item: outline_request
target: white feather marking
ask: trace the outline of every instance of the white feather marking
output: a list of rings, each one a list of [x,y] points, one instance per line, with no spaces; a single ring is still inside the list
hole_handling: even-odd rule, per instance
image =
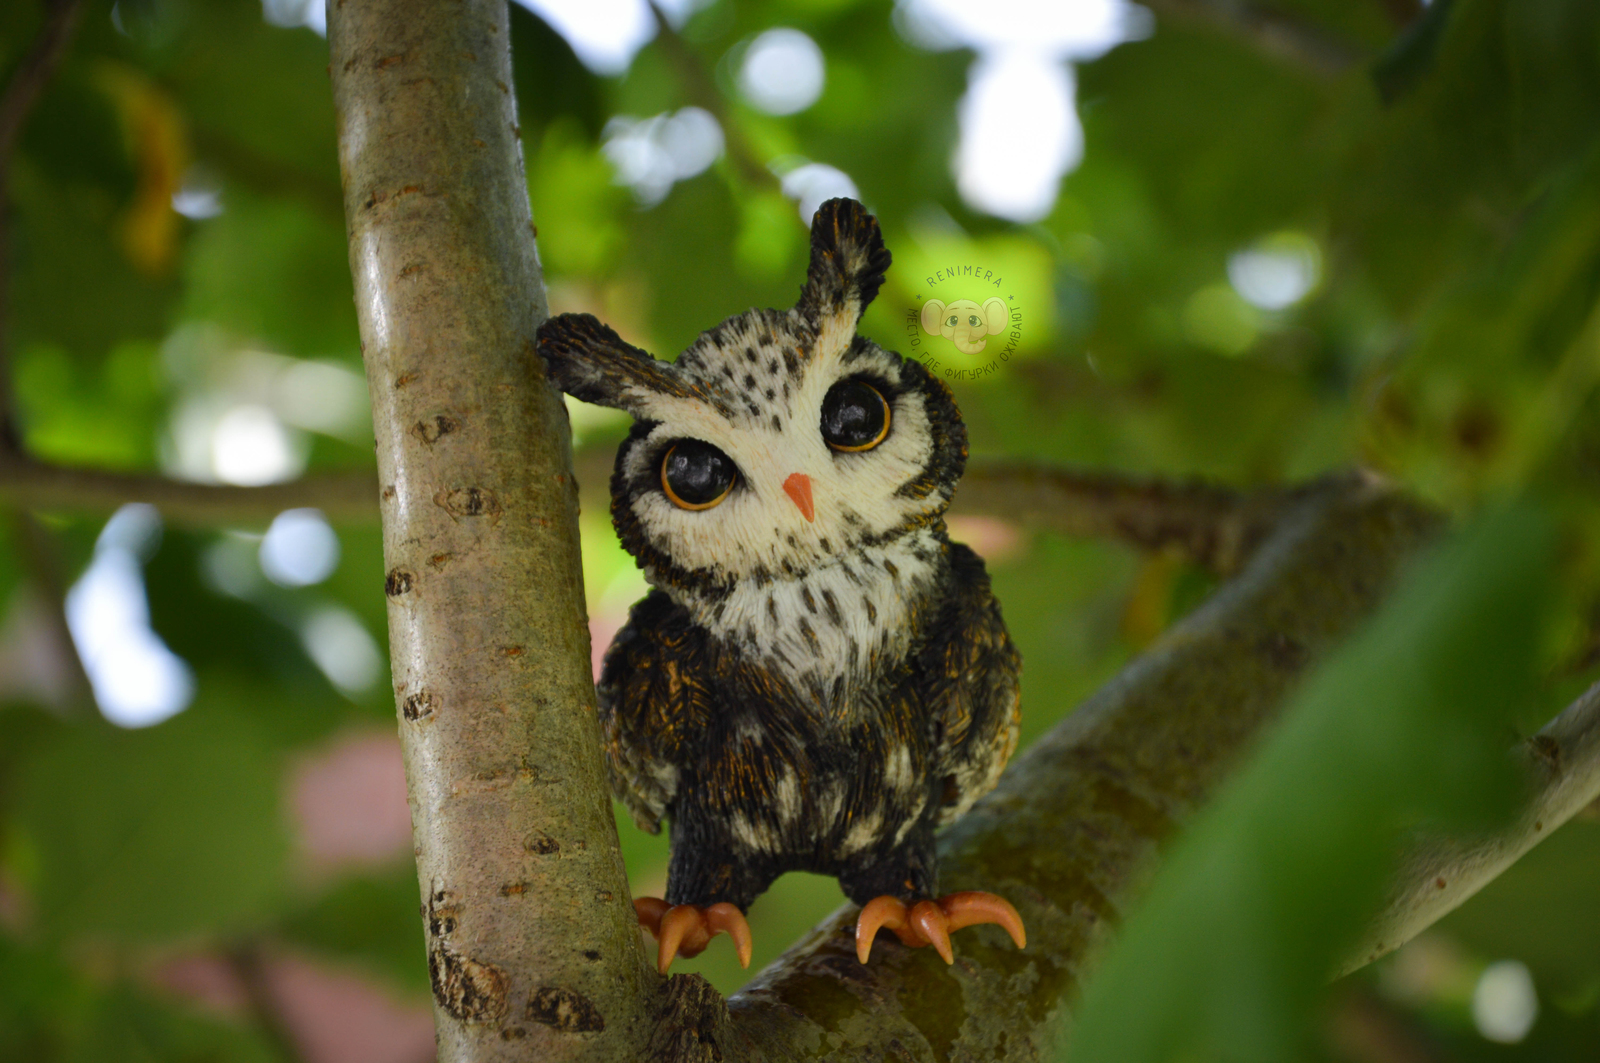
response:
[[[869,815],[865,816],[857,821],[847,833],[840,846],[839,856],[848,856],[868,847],[876,841],[882,828],[882,815],[880,811],[874,811]]]
[[[786,769],[779,779],[774,789],[775,806],[781,822],[791,824],[798,820],[802,809],[798,781],[793,769]]]
[[[890,788],[900,790],[910,789],[914,783],[911,754],[908,746],[903,744],[896,747],[887,760],[885,775],[885,782]]]
[[[753,823],[745,815],[736,813],[730,819],[730,828],[735,838],[749,849],[756,851],[774,851],[777,847],[777,839],[769,825]]]
[[[919,795],[912,807],[896,832],[894,838],[894,844],[900,844],[908,832],[916,823],[926,803],[926,795]]]
[[[689,604],[699,620],[720,638],[737,645],[757,659],[766,659],[803,689],[811,682],[859,672],[864,659],[876,648],[880,660],[895,660],[908,650],[915,633],[909,619],[920,598],[931,591],[938,572],[933,564],[918,557],[917,550],[931,558],[939,557],[939,545],[930,531],[919,531],[887,545],[854,551],[822,563],[800,578],[774,580],[764,586],[742,580],[721,604],[720,616],[707,607]],[[749,645],[745,633],[752,629],[764,633],[758,645]]]
[[[831,825],[840,818],[844,803],[844,792],[840,784],[836,782],[827,787],[817,796],[816,807],[818,823],[824,825]]]

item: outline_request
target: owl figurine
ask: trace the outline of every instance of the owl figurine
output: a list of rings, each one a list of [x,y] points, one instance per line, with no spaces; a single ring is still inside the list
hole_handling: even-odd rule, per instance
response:
[[[782,872],[801,870],[832,875],[861,910],[856,929],[857,957],[866,964],[876,933],[887,928],[907,946],[933,945],[951,963],[950,930],[997,922],[1023,947],[1023,922],[1006,900],[982,891],[939,896],[935,834],[994,786],[1018,739],[1020,663],[978,555],[948,538],[944,514],[965,466],[967,433],[948,388],[920,366],[856,333],[859,318],[880,287],[891,260],[875,218],[854,200],[833,199],[814,215],[808,276],[794,309],[753,309],[704,332],[673,364],[656,360],[589,315],[561,314],[539,329],[538,348],[556,385],[578,399],[627,411],[636,421],[618,452],[611,484],[613,525],[654,589],[632,609],[605,656],[597,694],[612,787],[642,829],[653,833],[669,822],[671,847],[666,896],[635,901],[639,920],[658,940],[658,968],[702,950],[717,932],[729,933],[745,966],[751,951],[744,911]]]

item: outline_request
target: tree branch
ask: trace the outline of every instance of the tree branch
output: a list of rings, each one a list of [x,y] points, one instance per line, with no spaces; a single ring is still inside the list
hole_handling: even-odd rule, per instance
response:
[[[11,224],[10,175],[15,150],[27,118],[64,57],[75,34],[81,13],[82,0],[51,0],[46,5],[45,23],[0,96],[0,460],[22,455],[22,432],[15,399],[11,365]],[[23,560],[23,569],[45,603],[52,638],[59,647],[68,673],[67,708],[74,710],[92,707],[92,691],[66,620],[64,582],[53,536],[31,513],[18,508],[11,518],[13,544]]]
[[[19,451],[21,437],[16,415],[10,369],[10,173],[13,154],[27,117],[64,56],[74,35],[82,8],[82,0],[51,0],[47,3],[45,24],[0,96],[0,445],[12,451]]]
[[[1373,923],[1367,937],[1338,972],[1347,973],[1397,948],[1459,906],[1567,820],[1600,797],[1600,686],[1599,682],[1517,750],[1517,759],[1528,780],[1529,796],[1519,814],[1503,830],[1478,839],[1424,838],[1406,858],[1387,907]]]
[[[652,1],[649,5],[657,27],[656,41],[677,73],[691,102],[714,116],[722,128],[729,157],[738,173],[747,182],[757,187],[780,188],[779,180],[752,149],[725,100],[700,58],[671,24],[658,4]]]
[[[974,462],[962,479],[949,512],[956,515],[994,515],[1068,536],[1115,540],[1149,551],[1175,547],[1196,562],[1226,575],[1235,571],[1289,510],[1303,499],[1339,483],[1353,484],[1372,474],[1347,473],[1293,488],[1268,488],[1245,492],[1206,483],[1135,479],[1120,474],[1091,472],[1007,461]]]
[[[1322,480],[1294,487],[1240,490],[1197,482],[1177,482],[1008,461],[974,461],[962,481],[950,511],[954,514],[998,516],[1025,526],[1072,536],[1115,540],[1146,551],[1177,547],[1197,563],[1231,574],[1269,533],[1285,511],[1332,481]],[[107,513],[128,502],[153,503],[173,523],[195,527],[264,522],[288,508],[314,507],[335,521],[360,522],[379,517],[377,478],[366,472],[322,473],[285,483],[254,487],[192,483],[161,476],[62,466],[0,453],[0,499],[27,509],[57,512]],[[602,511],[609,507],[609,477],[615,454],[608,447],[592,447],[578,453],[573,462],[583,505]],[[1333,479],[1346,480],[1366,473],[1343,473]]]
[[[439,1048],[442,1063],[632,1059],[639,1056],[662,985],[645,960],[619,851],[596,718],[579,554],[577,503],[565,409],[534,348],[535,329],[547,314],[518,139],[505,0],[334,0],[329,10],[329,40],[352,269],[377,440],[392,666],[412,817]]]
[[[1237,0],[1143,0],[1161,18],[1169,18],[1178,23],[1210,25],[1268,54],[1324,78],[1338,77],[1369,56],[1353,44],[1302,18],[1277,10]]]
[[[291,482],[252,487],[183,482],[155,474],[120,473],[107,470],[61,466],[0,453],[0,498],[20,508],[49,512],[108,513],[131,501],[154,504],[170,522],[191,527],[209,527],[266,522],[287,508],[315,507],[335,521],[370,521],[379,517],[377,478],[370,472],[316,474]]]

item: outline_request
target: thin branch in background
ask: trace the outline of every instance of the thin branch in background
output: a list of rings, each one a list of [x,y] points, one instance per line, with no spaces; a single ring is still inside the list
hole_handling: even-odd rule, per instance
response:
[[[250,1017],[256,1029],[282,1063],[304,1063],[305,1057],[293,1032],[284,1018],[268,977],[265,947],[260,940],[252,938],[239,942],[226,952],[225,958],[244,991]]]
[[[1177,22],[1211,25],[1267,53],[1324,78],[1338,77],[1370,56],[1357,46],[1308,21],[1281,11],[1232,0],[1143,0],[1159,18],[1170,18]]]
[[[1195,481],[1181,482],[1016,462],[976,460],[969,468],[952,503],[951,514],[994,516],[1025,526],[1073,537],[1118,541],[1144,551],[1178,550],[1189,559],[1225,575],[1237,570],[1284,512],[1334,481],[1371,481],[1372,474],[1354,471],[1296,486],[1241,490]],[[30,459],[0,455],[0,498],[20,508],[59,512],[106,514],[131,501],[154,504],[169,521],[194,528],[261,523],[290,508],[317,508],[334,522],[366,522],[378,519],[379,484],[371,472],[323,473],[284,483],[252,487],[181,482],[164,476],[60,466]],[[576,452],[574,465],[585,508],[603,512],[609,505],[608,481],[615,454],[609,447],[593,446]]]
[[[10,173],[13,154],[27,117],[62,60],[74,35],[82,9],[82,0],[48,0],[45,24],[0,97],[0,444],[13,451],[20,451],[21,436],[16,416],[10,368]]]
[[[650,3],[657,27],[657,41],[678,75],[691,102],[712,114],[722,128],[729,158],[742,179],[751,185],[777,190],[780,186],[778,179],[758,156],[744,136],[723,95],[698,55],[670,23],[658,4]]]
[[[43,27],[0,96],[0,451],[11,458],[22,455],[22,437],[12,380],[11,336],[11,225],[10,174],[14,153],[27,117],[63,59],[74,36],[82,12],[82,0],[48,0]],[[59,643],[69,679],[68,709],[93,704],[88,680],[66,622],[64,581],[53,535],[30,513],[19,508],[12,517],[14,546],[21,555],[22,567],[47,605],[52,638]]]
[[[252,487],[184,482],[156,474],[125,473],[89,468],[66,467],[25,458],[0,456],[0,498],[20,508],[49,512],[106,514],[131,501],[154,504],[168,521],[181,525],[201,528],[265,523],[287,508],[317,508],[333,522],[372,522],[378,519],[379,488],[374,472],[320,473],[289,482]]]
[[[1379,0],[1380,5],[1397,28],[1404,29],[1421,17],[1425,10],[1426,4],[1425,0]]]
[[[1014,462],[975,462],[963,477],[950,510],[953,515],[991,515],[1069,536],[1119,541],[1150,552],[1175,549],[1192,561],[1225,575],[1237,571],[1261,541],[1271,534],[1283,515],[1311,494],[1345,482],[1350,486],[1373,481],[1372,474],[1361,472],[1340,474],[1301,486],[1242,491],[1200,482],[1183,483]]]

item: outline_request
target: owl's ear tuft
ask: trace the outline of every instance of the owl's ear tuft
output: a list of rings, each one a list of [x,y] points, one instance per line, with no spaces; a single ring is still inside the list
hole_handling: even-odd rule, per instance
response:
[[[546,364],[551,380],[559,389],[582,401],[625,410],[639,416],[651,395],[689,396],[690,390],[672,365],[655,360],[650,354],[623,341],[615,331],[588,314],[564,314],[548,319],[537,331],[537,349]]]
[[[811,231],[811,256],[807,279],[802,291],[799,306],[819,317],[840,314],[849,314],[851,326],[879,291],[891,261],[891,254],[885,246],[877,220],[862,204],[852,199],[836,198],[824,202],[814,216]]]

